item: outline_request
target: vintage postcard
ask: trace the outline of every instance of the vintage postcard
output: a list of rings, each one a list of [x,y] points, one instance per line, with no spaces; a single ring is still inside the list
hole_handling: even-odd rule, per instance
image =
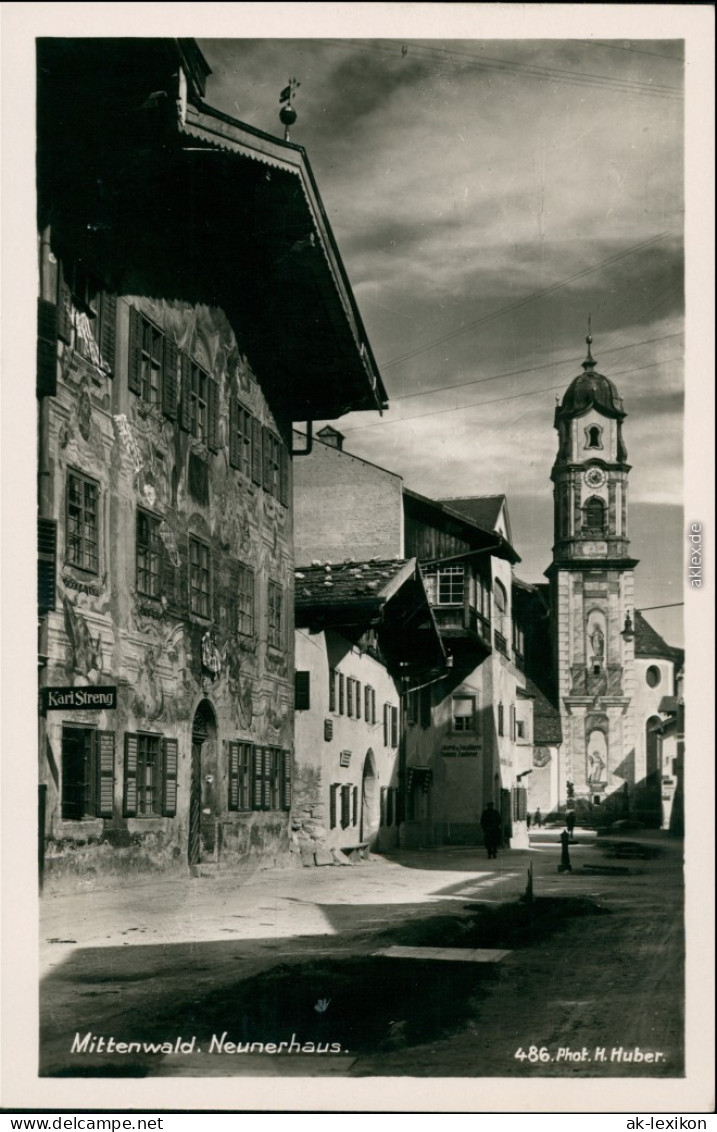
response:
[[[3,1105],[4,1110],[710,1112],[713,1101],[710,904],[712,733],[705,720],[712,643],[712,368],[706,353],[713,287],[712,9],[695,6],[473,5],[222,5],[163,16],[145,4],[3,6],[3,618]]]

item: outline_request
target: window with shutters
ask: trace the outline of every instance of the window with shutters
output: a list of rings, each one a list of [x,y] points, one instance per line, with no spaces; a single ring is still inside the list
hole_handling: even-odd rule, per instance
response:
[[[355,714],[357,719],[361,718],[362,688],[361,681],[355,681]]]
[[[136,526],[136,580],[138,592],[149,597],[158,598],[164,594],[163,557],[164,546],[160,534],[161,522],[160,518],[142,510],[138,510]]]
[[[176,419],[178,389],[178,361],[179,353],[175,343],[164,334],[157,326],[134,307],[130,307],[130,317],[128,359],[128,388],[135,393],[149,406],[159,408],[170,419]]]
[[[384,704],[383,709],[383,745],[387,747],[390,745],[390,717],[391,709],[389,704]]]
[[[142,339],[140,353],[140,397],[150,405],[160,405],[162,393],[161,385],[164,337],[161,332],[146,319],[142,319]]]
[[[291,752],[280,748],[268,747],[255,747],[253,754],[254,767],[252,809],[257,810],[272,810],[289,809],[291,804],[292,769]]]
[[[99,484],[78,472],[69,472],[67,483],[66,522],[66,561],[71,565],[95,574],[99,572]]]
[[[398,707],[392,706],[390,710],[390,745],[394,748],[398,746]]]
[[[114,733],[70,725],[65,725],[62,734],[61,783],[61,812],[63,820],[79,820],[113,816],[115,761]]]
[[[498,735],[503,737],[504,733],[504,707],[503,703],[498,703]]]
[[[295,673],[295,711],[302,711],[309,710],[310,706],[310,672],[307,670],[297,670]]]
[[[160,764],[161,746],[161,740],[159,736],[139,734],[137,738],[137,814],[145,816],[161,813],[161,797],[160,792],[161,770]]]
[[[58,269],[57,333],[64,341],[95,366],[110,373],[114,371],[116,332],[116,296],[103,291],[101,278],[83,263],[78,261],[73,263],[62,263]]]
[[[189,379],[188,389],[189,415],[189,431],[193,437],[206,442],[208,438],[209,416],[209,387],[210,379],[208,374],[194,362],[190,361],[187,367]]]
[[[240,635],[247,636],[254,636],[254,593],[255,589],[254,570],[240,562],[237,566],[237,599],[238,621],[237,629]]]
[[[229,811],[250,811],[252,807],[251,787],[252,783],[252,762],[253,748],[251,744],[238,741],[229,741],[228,746],[228,780],[229,788],[228,807]]]
[[[359,797],[357,785],[352,787],[351,818],[351,823],[355,828],[358,824],[359,818]]]
[[[342,716],[345,712],[345,678],[342,673],[338,673],[338,713]]]
[[[353,678],[349,676],[346,682],[346,713],[349,718],[353,717],[354,711],[354,682]]]
[[[189,556],[190,608],[192,613],[209,620],[211,605],[211,561],[210,550],[207,544],[195,538],[189,538]]]
[[[159,816],[172,817],[176,816],[178,771],[178,741],[174,738],[166,738],[156,733],[126,733],[125,738],[123,812],[125,817],[144,817]]]
[[[268,624],[267,640],[269,646],[275,649],[285,649],[285,632],[283,591],[281,585],[275,582],[269,581],[268,586],[268,600],[267,604]]]
[[[285,506],[289,504],[289,477],[288,454],[285,446],[278,436],[269,429],[263,428],[263,488]]]
[[[253,449],[255,432],[254,428],[255,420],[251,413],[233,396],[230,402],[230,464],[246,477],[251,480],[254,461]]]

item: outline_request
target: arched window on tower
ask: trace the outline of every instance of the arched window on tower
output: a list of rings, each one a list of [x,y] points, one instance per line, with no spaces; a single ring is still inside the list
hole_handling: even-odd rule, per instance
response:
[[[586,448],[603,449],[602,436],[602,427],[595,425],[589,427],[585,429],[586,437]]]
[[[593,496],[587,500],[584,509],[584,530],[588,533],[596,535],[603,535],[605,531],[605,505],[604,501],[597,497]]]

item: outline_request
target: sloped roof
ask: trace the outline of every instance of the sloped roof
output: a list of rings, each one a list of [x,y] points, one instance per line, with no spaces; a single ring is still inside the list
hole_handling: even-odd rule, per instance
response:
[[[635,642],[635,657],[660,657],[668,659],[680,664],[685,656],[683,650],[669,646],[660,635],[649,623],[640,612],[636,609],[634,622]]]
[[[533,742],[537,745],[559,745],[563,739],[560,713],[558,709],[530,678],[526,678],[526,690],[533,699]]]
[[[498,495],[445,498],[439,501],[444,505],[461,514],[481,528],[491,531],[495,529],[501,510],[506,501],[505,494]]]
[[[382,605],[416,569],[416,559],[372,559],[364,562],[354,562],[350,560],[340,564],[316,562],[309,566],[297,568],[295,572],[295,605],[297,614],[309,608],[314,609],[318,606],[326,610],[353,607],[359,609]]]

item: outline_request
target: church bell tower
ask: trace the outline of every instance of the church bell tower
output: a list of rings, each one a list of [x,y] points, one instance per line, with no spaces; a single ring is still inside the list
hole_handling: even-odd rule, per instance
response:
[[[558,433],[558,451],[551,475],[554,487],[554,540],[552,564],[546,572],[550,581],[557,683],[563,734],[560,773],[560,802],[583,800],[591,806],[608,806],[618,817],[627,813],[630,790],[645,771],[635,765],[635,732],[632,707],[635,692],[634,645],[631,634],[622,632],[633,608],[635,560],[628,556],[628,478],[630,469],[622,433],[626,412],[615,384],[597,371],[591,352],[592,338],[588,333],[586,359],[555,411],[555,427]]]

